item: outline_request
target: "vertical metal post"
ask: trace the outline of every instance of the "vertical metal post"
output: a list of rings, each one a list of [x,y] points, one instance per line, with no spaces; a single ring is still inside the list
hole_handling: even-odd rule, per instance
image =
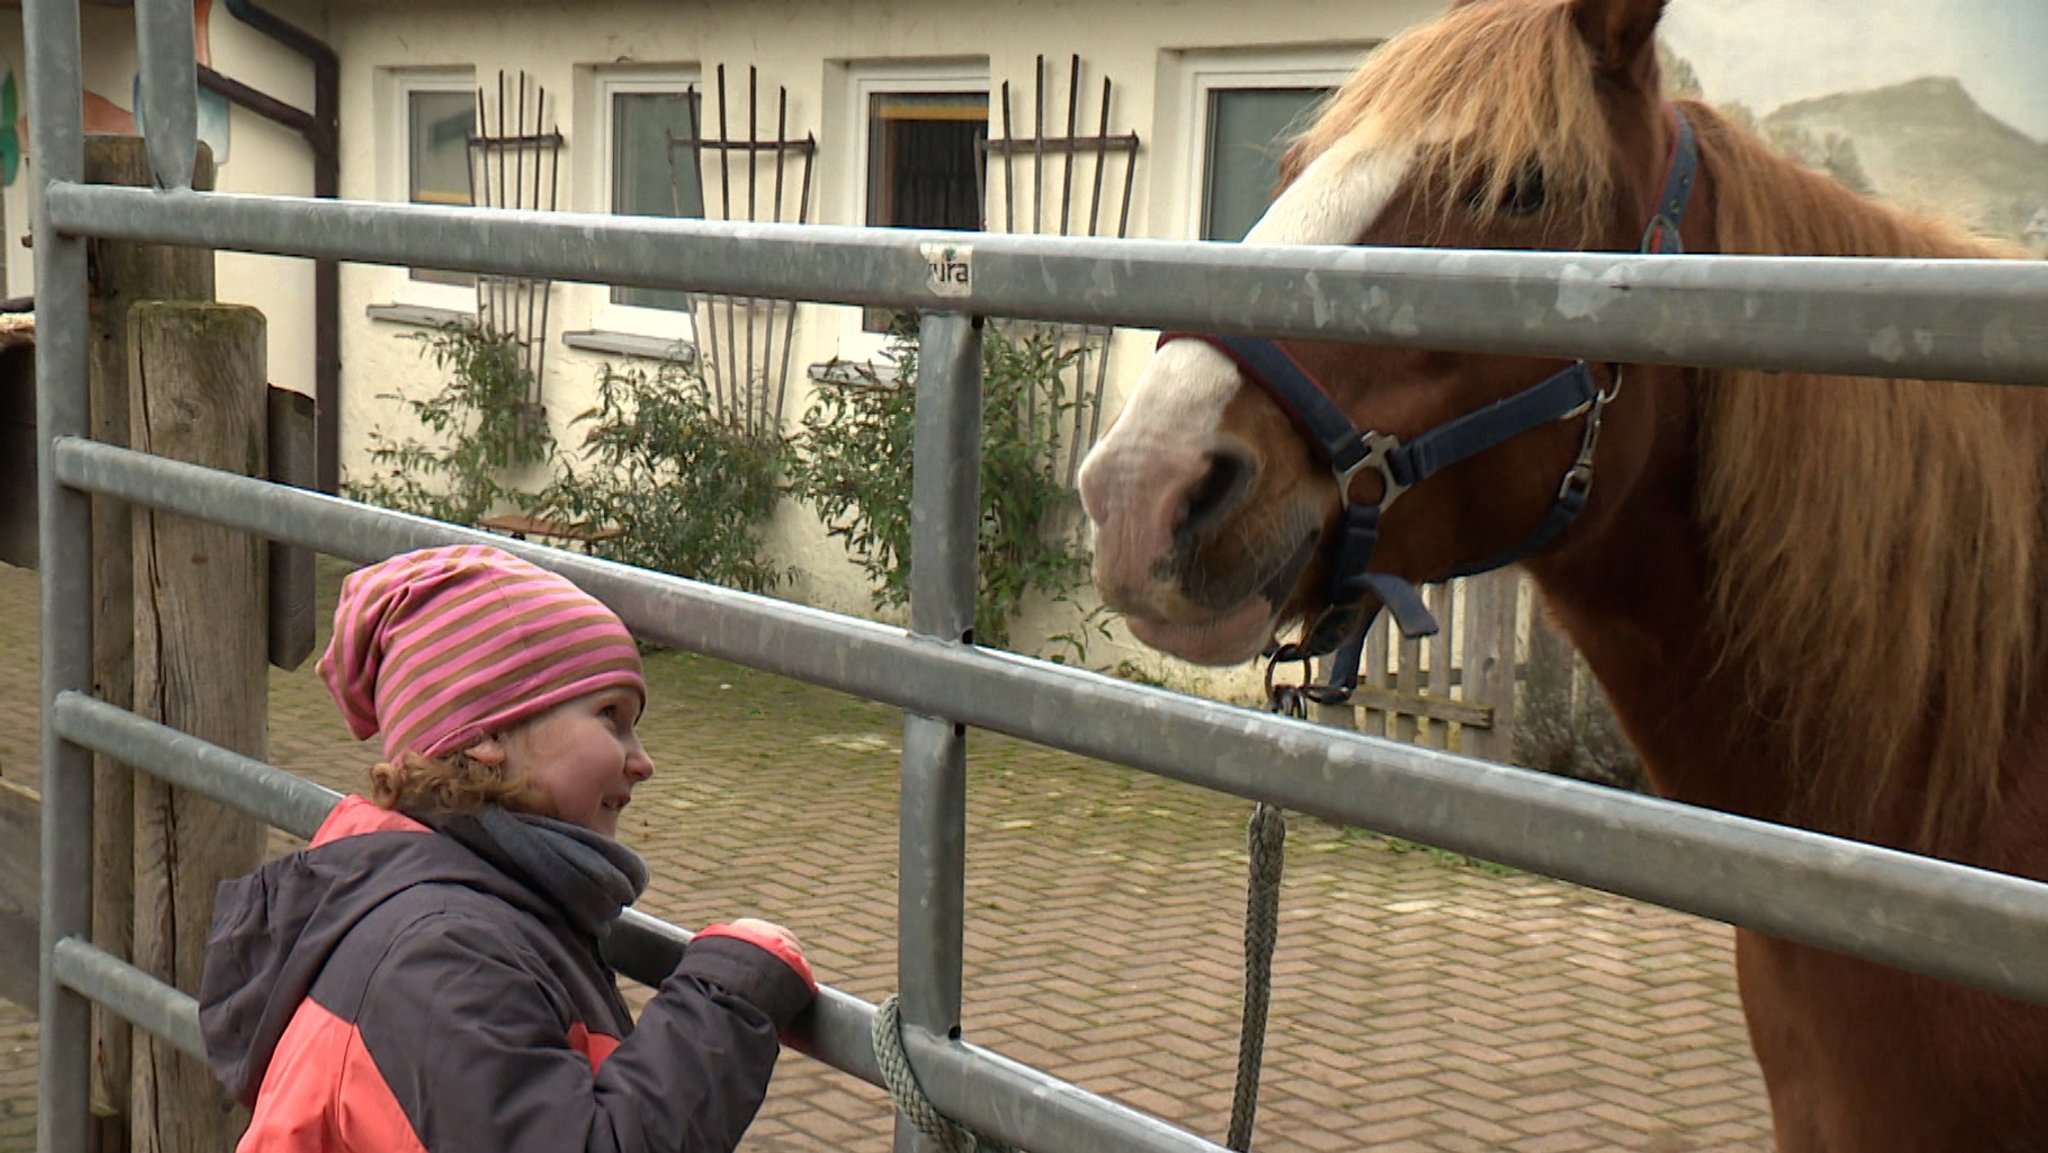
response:
[[[33,220],[38,324],[37,375],[37,451],[42,687],[40,1020],[38,1089],[39,1153],[84,1153],[88,1139],[89,1002],[55,980],[54,946],[65,937],[89,937],[91,924],[93,794],[90,751],[59,739],[49,713],[57,695],[69,690],[90,693],[92,665],[92,548],[90,500],[85,493],[63,487],[56,480],[53,444],[58,437],[86,437],[89,433],[86,240],[54,234],[47,216],[47,188],[56,182],[78,183],[83,173],[81,44],[78,0],[28,0],[24,13],[34,150]]]
[[[952,644],[970,640],[975,600],[982,394],[980,327],[958,312],[921,314],[913,462],[911,625],[913,632]],[[961,1008],[964,902],[966,762],[964,730],[950,719],[906,713],[899,818],[899,918],[898,981],[904,1026],[943,1036],[958,1036]],[[894,1147],[901,1153],[936,1149],[899,1116]]]
[[[135,6],[136,37],[141,77],[143,125],[146,137],[146,148],[157,188],[187,189],[191,184],[196,155],[197,85],[193,5],[182,0],[140,0]]]

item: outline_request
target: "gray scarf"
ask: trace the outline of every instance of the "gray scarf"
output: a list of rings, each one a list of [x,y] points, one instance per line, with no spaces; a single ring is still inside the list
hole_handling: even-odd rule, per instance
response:
[[[487,807],[476,812],[435,822],[439,828],[501,869],[526,882],[560,908],[574,927],[595,937],[602,937],[624,908],[636,901],[649,880],[645,864],[631,850],[587,828],[546,817]]]

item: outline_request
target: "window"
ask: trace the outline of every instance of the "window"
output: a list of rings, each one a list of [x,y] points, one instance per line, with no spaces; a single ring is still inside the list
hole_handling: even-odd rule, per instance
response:
[[[616,214],[664,217],[702,218],[705,211],[697,140],[701,137],[702,111],[700,95],[688,81],[677,78],[613,78],[600,82],[608,125],[610,211]],[[687,292],[613,286],[609,300],[615,305],[683,313],[691,307]]]
[[[980,145],[987,138],[988,100],[986,92],[960,93],[877,92],[869,94],[866,223],[871,226],[948,229],[978,231],[982,228],[982,184],[986,157]]]
[[[851,100],[864,171],[859,179],[860,200],[852,217],[870,226],[978,231],[982,228],[989,100],[986,69],[978,65],[926,66],[898,65],[855,72]],[[863,333],[885,333],[891,317],[887,309],[866,309],[861,313]]]
[[[476,96],[470,74],[465,72],[397,73],[397,100],[402,156],[402,188],[405,199],[412,203],[460,206],[472,205],[470,137],[475,128]],[[443,285],[471,286],[475,278],[469,273],[417,268],[410,270],[411,280]]]
[[[1325,87],[1275,87],[1209,88],[1207,97],[1200,239],[1240,242],[1265,212],[1278,180],[1278,165],[1287,143],[1330,90]]]
[[[1241,240],[1269,206],[1287,141],[1308,123],[1322,99],[1352,73],[1369,44],[1338,45],[1254,51],[1190,51],[1169,54],[1161,73],[1158,164],[1163,172],[1181,172],[1181,179],[1154,181],[1156,220],[1178,223],[1181,236],[1232,242]]]

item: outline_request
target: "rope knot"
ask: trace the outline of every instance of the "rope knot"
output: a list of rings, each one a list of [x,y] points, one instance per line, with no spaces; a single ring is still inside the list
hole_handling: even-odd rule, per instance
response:
[[[871,1039],[883,1080],[898,1110],[921,1134],[951,1153],[1023,1153],[1014,1147],[988,1139],[970,1128],[947,1117],[930,1101],[918,1083],[902,1042],[899,997],[892,994],[879,1006],[871,1028]]]

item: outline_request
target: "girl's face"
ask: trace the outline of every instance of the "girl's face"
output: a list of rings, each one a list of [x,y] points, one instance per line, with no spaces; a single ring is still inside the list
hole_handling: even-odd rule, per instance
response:
[[[637,735],[636,724],[643,706],[639,693],[621,685],[567,701],[496,737],[471,748],[470,755],[488,763],[503,765],[509,778],[524,775],[546,800],[548,815],[616,839],[620,812],[629,803],[634,786],[652,776],[653,766]]]

